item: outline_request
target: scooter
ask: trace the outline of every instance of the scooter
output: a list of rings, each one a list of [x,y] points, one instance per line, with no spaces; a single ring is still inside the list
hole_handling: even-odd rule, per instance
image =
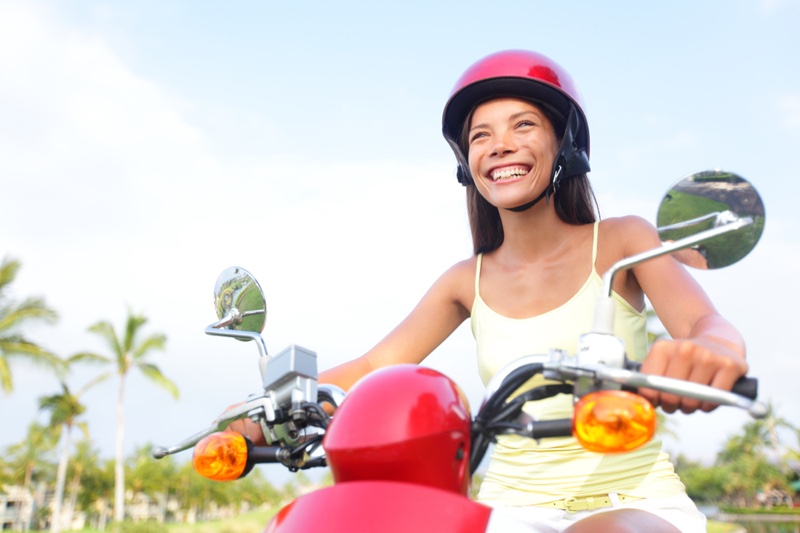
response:
[[[574,436],[583,447],[599,453],[623,453],[649,442],[655,433],[657,417],[651,404],[636,393],[638,388],[647,388],[746,410],[754,418],[767,416],[768,406],[757,400],[757,379],[743,376],[730,392],[681,380],[640,373],[638,364],[627,359],[623,341],[613,335],[614,309],[611,291],[616,274],[641,263],[670,253],[690,265],[706,269],[721,268],[739,261],[755,247],[764,229],[764,207],[756,190],[737,174],[715,170],[691,174],[672,187],[660,204],[657,221],[663,246],[619,261],[604,274],[602,295],[597,302],[592,330],[580,337],[576,354],[553,348],[548,354],[529,355],[512,362],[492,378],[474,418],[458,386],[440,372],[416,365],[398,365],[376,371],[362,378],[346,395],[339,387],[317,383],[317,354],[295,344],[271,357],[261,334],[267,317],[264,294],[255,278],[242,267],[225,269],[216,282],[213,298],[218,320],[206,328],[206,334],[255,342],[264,390],[222,413],[209,427],[171,447],[155,446],[153,455],[156,459],[194,447],[193,467],[201,476],[222,481],[239,479],[260,463],[280,463],[291,471],[330,466],[335,485],[301,496],[278,512],[265,532],[352,531],[532,531],[525,526],[467,498],[469,483],[491,443],[501,434],[515,434],[534,439]],[[573,417],[559,420],[535,420],[521,409],[525,403],[564,393],[574,396]],[[256,446],[242,434],[226,430],[232,422],[248,418],[260,428],[268,445]],[[543,384],[520,392],[522,385],[538,374],[546,379]]]

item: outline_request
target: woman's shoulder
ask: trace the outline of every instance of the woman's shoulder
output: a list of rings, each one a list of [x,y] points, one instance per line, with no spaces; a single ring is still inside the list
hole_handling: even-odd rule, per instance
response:
[[[478,258],[476,254],[463,260],[459,261],[445,271],[441,278],[453,281],[462,281],[472,279],[474,278],[477,266]]]
[[[652,246],[660,242],[656,228],[648,221],[640,216],[632,215],[614,217],[604,219],[600,222],[598,230],[599,238],[608,242],[617,243],[628,251],[639,250],[644,246]]]
[[[443,273],[436,282],[435,286],[449,294],[449,298],[458,302],[466,308],[471,307],[471,303],[474,298],[474,284],[475,280],[478,256],[472,256],[454,264]]]
[[[657,230],[651,223],[641,217],[633,215],[627,216],[615,217],[604,219],[600,222],[598,230],[598,255],[596,266],[599,272],[604,272],[613,264],[620,260],[662,245]]]
[[[635,215],[625,215],[627,216],[611,217],[602,219],[599,223],[600,230],[604,230],[612,232],[633,232],[647,230],[653,230],[654,228],[652,224],[642,217]]]

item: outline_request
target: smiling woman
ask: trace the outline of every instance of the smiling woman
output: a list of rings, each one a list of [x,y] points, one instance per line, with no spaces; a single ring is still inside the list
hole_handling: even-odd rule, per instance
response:
[[[617,262],[661,245],[657,231],[648,223],[634,216],[597,221],[595,197],[587,179],[589,142],[588,126],[575,84],[560,65],[536,52],[513,50],[493,54],[473,64],[458,81],[443,113],[443,132],[457,159],[459,182],[466,186],[475,255],[454,265],[440,277],[407,318],[366,355],[327,371],[319,379],[347,388],[372,369],[400,363],[420,363],[468,317],[477,346],[477,362],[485,384],[506,364],[531,353],[546,353],[554,347],[576,354],[579,334],[590,331],[594,307],[602,288],[601,275]],[[507,511],[535,527],[572,533],[602,531],[705,532],[705,518],[688,498],[658,440],[622,456],[584,451],[573,437],[538,441],[507,435],[499,437],[477,499]],[[710,301],[678,262],[666,256],[622,272],[613,281],[615,315],[614,334],[625,341],[629,358],[642,361],[642,372],[684,379],[729,390],[746,371],[743,342],[737,331],[715,311]],[[525,411],[536,420],[570,418],[573,405],[569,394],[526,403]],[[644,304],[646,293],[674,340],[656,344],[647,355]],[[651,391],[641,393],[668,412],[713,409],[710,404]]]
[[[561,193],[555,197],[555,208],[560,217],[568,223],[583,224],[596,221],[596,202],[586,174],[589,170],[589,132],[578,89],[567,72],[556,63],[540,54],[522,51],[510,51],[492,55],[476,63],[462,75],[456,85],[443,115],[443,134],[453,150],[459,165],[457,173],[459,181],[466,186],[475,184],[467,154],[472,154],[473,144],[486,145],[489,132],[485,130],[482,118],[475,120],[474,115],[482,106],[475,108],[475,104],[502,96],[521,98],[517,103],[529,109],[520,111],[534,114],[535,121],[514,131],[520,132],[548,130],[546,143],[555,143],[552,161],[539,161],[537,173],[548,173],[544,182],[549,184],[532,200],[507,207],[512,210],[525,211],[544,198],[549,201],[557,187]],[[490,252],[503,242],[503,229],[496,207],[481,194],[477,186],[467,188],[468,206],[475,253]]]

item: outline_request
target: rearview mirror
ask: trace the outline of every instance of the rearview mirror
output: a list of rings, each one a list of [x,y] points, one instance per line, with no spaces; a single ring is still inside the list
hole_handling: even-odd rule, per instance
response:
[[[223,329],[258,333],[262,333],[266,320],[266,303],[263,291],[255,278],[246,270],[240,267],[230,267],[222,272],[215,283],[214,294],[214,307],[219,320],[210,327],[217,329]]]
[[[746,180],[737,174],[717,170],[694,173],[677,182],[666,194],[659,207],[657,218],[658,231],[663,242],[670,243],[734,221],[750,218],[752,223],[732,232],[675,252],[672,255],[688,266],[704,269],[713,269],[725,267],[735,263],[744,257],[755,247],[763,232],[765,220],[764,205],[756,189]]]

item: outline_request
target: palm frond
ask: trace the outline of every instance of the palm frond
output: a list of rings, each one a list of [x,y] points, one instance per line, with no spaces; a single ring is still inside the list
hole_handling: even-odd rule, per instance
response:
[[[107,345],[111,350],[118,363],[120,359],[125,353],[122,348],[115,330],[110,322],[106,321],[100,321],[89,327],[89,331],[98,335],[105,340]]]
[[[47,367],[53,369],[60,375],[66,371],[66,363],[61,358],[38,345],[20,336],[14,336],[10,337],[0,338],[0,358],[5,359],[11,358],[17,356],[22,356],[35,364]]]
[[[8,285],[14,281],[21,265],[21,263],[17,260],[12,259],[6,256],[0,264],[0,292]]]
[[[133,349],[131,356],[134,361],[139,360],[152,350],[164,350],[166,345],[167,337],[163,334],[153,334],[145,339]]]
[[[128,312],[128,316],[125,327],[124,347],[125,353],[130,353],[136,345],[139,329],[147,322],[147,318],[142,315],[137,315],[129,310]]]
[[[69,366],[75,363],[94,363],[107,364],[115,361],[103,355],[92,352],[79,352],[67,358],[66,362]]]
[[[54,323],[58,318],[58,314],[53,310],[47,307],[43,299],[37,298],[29,298],[20,303],[10,303],[4,307],[0,313],[0,331],[6,331],[13,330],[28,322],[35,321],[39,321],[47,323]]]
[[[149,363],[139,363],[136,365],[143,374],[145,376],[152,381],[169,392],[176,400],[179,396],[179,391],[176,385],[172,381],[165,377],[156,365]]]
[[[0,387],[4,392],[9,393],[13,391],[13,384],[12,375],[9,367],[5,358],[0,357]]]

